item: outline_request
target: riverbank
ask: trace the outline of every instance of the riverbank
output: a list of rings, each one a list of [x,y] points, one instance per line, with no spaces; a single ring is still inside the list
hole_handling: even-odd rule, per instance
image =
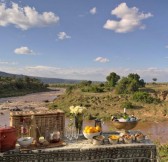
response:
[[[0,98],[0,110],[6,110],[16,108],[16,107],[20,109],[38,109],[47,108],[47,104],[51,102],[55,99],[57,98],[57,96],[62,94],[66,91],[65,90],[64,88],[54,88],[56,89],[52,89],[52,91],[45,92],[41,92],[29,94],[22,96],[12,97]]]
[[[35,109],[48,109],[48,104],[52,103],[57,97],[63,94],[64,94],[65,90],[64,88],[56,88],[55,91],[45,92],[36,93],[23,96],[14,97],[2,98],[0,100],[0,112],[2,112],[5,114],[0,116],[0,125],[9,125],[9,110],[17,107],[20,109],[26,110]],[[142,115],[142,119],[136,127],[135,130],[140,130],[150,137],[153,141],[158,141],[161,143],[166,143],[168,140],[167,133],[168,135],[168,127],[165,126],[168,125],[168,120],[165,119],[164,121],[160,120],[161,121],[148,121],[148,117],[147,120],[144,115],[144,119]],[[105,121],[105,123],[103,126],[104,131],[107,131],[115,129],[113,128],[111,123],[110,121]],[[88,125],[90,124],[94,125],[94,120],[90,121],[91,120],[85,120],[84,125]]]

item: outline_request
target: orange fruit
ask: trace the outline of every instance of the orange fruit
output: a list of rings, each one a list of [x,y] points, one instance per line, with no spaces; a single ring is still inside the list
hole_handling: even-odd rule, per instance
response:
[[[100,126],[96,126],[96,129],[99,133],[101,131],[101,127]]]
[[[90,126],[86,126],[85,129],[85,130],[89,129]]]

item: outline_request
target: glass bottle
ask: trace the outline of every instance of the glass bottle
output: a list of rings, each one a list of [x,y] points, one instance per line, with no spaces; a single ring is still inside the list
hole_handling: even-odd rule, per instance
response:
[[[50,141],[54,143],[61,141],[60,140],[60,133],[57,128],[57,125],[55,125],[53,133],[50,134]]]
[[[50,135],[49,128],[47,128],[45,132],[45,140],[49,142],[50,140]]]
[[[36,131],[37,125],[36,124],[35,117],[33,114],[31,117],[31,123],[30,127],[29,132],[30,137],[33,137],[36,141],[37,139],[37,129]]]
[[[124,111],[123,118],[127,120],[129,117],[129,116],[126,112],[126,108],[124,108]]]
[[[26,137],[28,133],[28,127],[24,118],[21,126],[21,135],[22,137]]]

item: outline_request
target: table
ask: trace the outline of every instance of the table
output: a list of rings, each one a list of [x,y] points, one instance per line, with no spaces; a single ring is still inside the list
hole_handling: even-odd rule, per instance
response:
[[[44,149],[38,150],[29,150],[23,151],[19,149],[17,149],[10,151],[6,152],[0,156],[0,162],[54,162],[71,161],[71,162],[75,161],[82,162],[156,162],[157,158],[156,145],[152,143],[149,139],[145,139],[142,143],[122,144],[110,145],[106,140],[104,145],[94,145],[89,142],[90,141],[83,138],[81,138],[76,142],[70,143],[63,147],[51,148]],[[107,133],[103,135],[107,136],[109,134]]]

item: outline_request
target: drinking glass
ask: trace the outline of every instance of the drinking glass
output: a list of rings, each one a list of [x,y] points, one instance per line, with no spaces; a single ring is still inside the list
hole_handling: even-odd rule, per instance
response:
[[[71,144],[73,138],[73,134],[72,129],[73,128],[69,127],[67,132],[67,134],[68,132],[67,137]]]
[[[76,139],[76,143],[79,137],[79,131],[80,133],[79,129],[74,129],[74,138]]]
[[[68,140],[69,138],[69,133],[68,129],[70,128],[66,127],[65,130],[64,134],[65,140]]]
[[[101,127],[101,133],[103,133],[103,126],[105,123],[103,119],[101,119],[101,125],[102,129]]]

